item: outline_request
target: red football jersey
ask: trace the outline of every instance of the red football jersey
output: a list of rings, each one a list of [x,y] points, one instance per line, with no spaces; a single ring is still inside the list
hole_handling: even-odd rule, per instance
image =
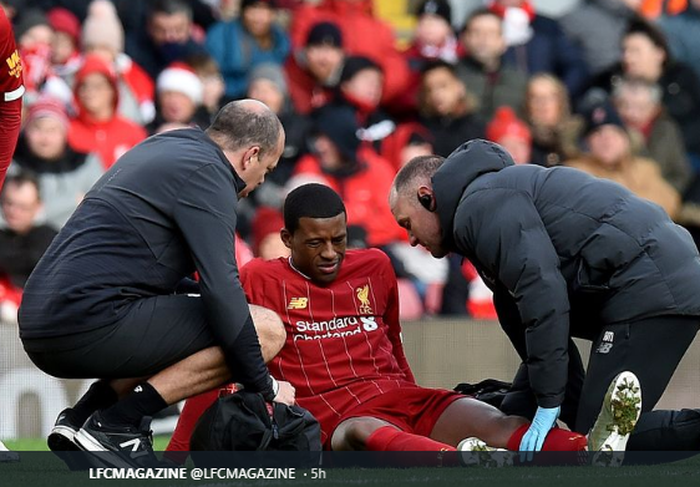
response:
[[[271,375],[294,384],[298,404],[311,412],[321,423],[324,438],[334,429],[340,417],[352,408],[377,395],[407,385],[414,385],[415,381],[404,354],[400,334],[398,293],[396,278],[388,257],[378,249],[347,251],[336,281],[327,286],[318,286],[294,268],[288,259],[283,258],[271,261],[253,260],[241,270],[241,281],[250,303],[270,308],[281,316],[287,332],[286,343],[279,355],[269,365]]]
[[[22,72],[23,66],[16,45],[11,25],[3,10],[0,8],[0,55],[3,61],[0,71],[0,93],[2,93],[2,101],[7,102],[17,100],[23,95],[24,91]]]

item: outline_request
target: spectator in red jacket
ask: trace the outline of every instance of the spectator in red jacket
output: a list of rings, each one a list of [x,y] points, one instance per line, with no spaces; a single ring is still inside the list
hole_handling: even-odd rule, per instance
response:
[[[375,247],[381,247],[403,238],[402,229],[395,224],[389,208],[387,196],[395,172],[387,161],[369,149],[361,149],[357,133],[359,126],[352,110],[348,107],[326,106],[313,113],[315,135],[313,145],[314,153],[301,158],[296,166],[295,175],[314,176],[340,194],[346,205],[348,217],[348,225],[362,227],[366,230],[368,245]]]
[[[307,114],[316,108],[323,106],[331,100],[343,67],[345,55],[342,33],[336,24],[329,22],[319,22],[309,31],[304,47],[296,52],[290,57],[285,65],[285,69],[289,82],[289,93],[295,109],[298,113]]]
[[[140,126],[117,114],[117,108],[119,99],[117,78],[110,66],[96,55],[86,56],[83,66],[76,75],[74,90],[79,113],[71,122],[69,133],[69,143],[75,150],[83,152],[97,152],[107,169],[124,153],[146,137],[146,131]]]
[[[369,57],[379,64],[385,74],[383,96],[383,105],[390,105],[402,98],[409,79],[408,63],[396,47],[393,31],[389,25],[375,18],[372,14],[372,0],[323,0],[317,5],[305,4],[295,11],[290,30],[293,49],[303,45],[312,26],[321,21],[328,21],[336,23],[342,32],[346,51],[349,54]]]

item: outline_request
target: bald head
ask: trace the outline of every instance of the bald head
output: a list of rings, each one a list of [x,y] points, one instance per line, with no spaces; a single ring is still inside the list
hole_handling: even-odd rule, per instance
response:
[[[264,104],[256,100],[245,99],[231,102],[222,107],[215,117],[211,125],[206,131],[209,136],[225,151],[234,152],[242,148],[255,145],[260,147],[261,158],[268,152],[278,148],[284,133],[281,123],[276,115]]]

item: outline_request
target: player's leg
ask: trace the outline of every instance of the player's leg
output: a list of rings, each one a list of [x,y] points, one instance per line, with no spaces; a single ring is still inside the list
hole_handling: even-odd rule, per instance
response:
[[[669,316],[652,318],[631,323],[605,326],[597,341],[593,343],[586,377],[580,402],[576,426],[578,432],[588,432],[593,425],[606,393],[607,385],[621,372],[628,370],[635,374],[641,384],[642,396],[642,415],[639,421],[645,424],[644,430],[667,427],[674,428],[673,424],[664,425],[663,421],[669,419],[657,414],[645,419],[645,413],[653,409],[663,393],[679,362],[694,339],[698,329],[698,318]],[[664,449],[665,445],[655,444],[650,446],[654,449]],[[644,439],[634,440],[639,446],[644,446]],[[659,426],[646,424],[658,420]],[[678,428],[684,428],[688,426],[679,423]]]
[[[331,436],[331,448],[335,451],[362,451],[366,450],[375,451],[455,451],[455,447],[424,436],[405,431],[385,420],[366,416],[349,418],[338,425]]]

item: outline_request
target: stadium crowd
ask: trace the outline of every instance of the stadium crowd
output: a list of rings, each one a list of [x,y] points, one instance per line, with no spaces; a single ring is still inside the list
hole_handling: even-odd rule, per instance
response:
[[[581,0],[573,10],[556,20],[540,14],[529,0],[487,0],[465,18],[456,18],[448,0],[402,1],[417,20],[410,39],[398,39],[392,26],[375,15],[372,0],[146,0],[0,0],[13,26],[24,71],[25,92],[22,130],[2,196],[2,228],[0,232],[0,295],[4,318],[15,314],[24,282],[55,234],[63,226],[90,187],[123,153],[152,134],[187,127],[207,128],[219,108],[228,101],[248,97],[262,101],[279,116],[286,132],[286,143],[278,167],[239,209],[237,252],[240,267],[254,256],[272,259],[289,252],[280,239],[282,201],[291,190],[310,181],[328,185],[341,195],[348,211],[348,245],[354,248],[377,247],[387,254],[398,277],[402,319],[437,314],[469,314],[477,318],[494,318],[490,295],[471,264],[456,257],[438,261],[422,248],[412,247],[391,214],[387,197],[395,173],[416,155],[448,155],[467,139],[486,138],[505,146],[518,164],[567,165],[620,183],[642,197],[657,203],[699,241],[700,231],[700,0]]]

